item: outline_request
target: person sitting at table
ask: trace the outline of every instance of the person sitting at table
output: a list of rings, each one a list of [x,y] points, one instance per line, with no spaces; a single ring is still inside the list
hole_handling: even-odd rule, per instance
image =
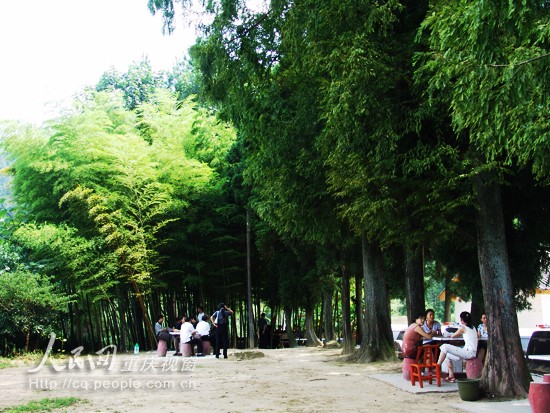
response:
[[[193,326],[188,317],[184,316],[182,319],[182,324],[180,332],[180,338],[182,344],[190,344],[192,350],[195,344],[197,346],[197,356],[202,356],[202,342],[198,333]]]
[[[435,313],[433,309],[427,309],[425,315],[426,318],[422,326],[423,330],[428,333],[433,330],[435,336],[436,335],[441,335],[441,324],[437,321],[435,319]]]
[[[157,339],[163,340],[167,342],[168,344],[171,340],[171,336],[169,334],[169,332],[173,330],[172,329],[168,327],[164,327],[163,325],[164,321],[164,316],[160,314],[157,318],[157,321],[154,326]]]
[[[481,316],[482,323],[477,327],[477,331],[478,339],[488,339],[488,333],[487,316],[484,312]],[[478,345],[478,357],[483,361],[487,350],[487,340],[479,340]]]
[[[422,343],[423,338],[430,340],[435,334],[433,331],[427,332],[422,327],[425,321],[426,317],[424,312],[421,312],[415,315],[415,321],[406,329],[403,337],[402,348],[402,353],[404,358],[416,359],[418,349]]]
[[[173,343],[175,348],[175,352],[174,356],[181,356],[181,353],[179,352],[180,348],[180,338],[179,334],[174,334],[173,337]],[[181,328],[182,322],[182,316],[177,316],[175,324],[172,330],[174,332],[179,332]]]
[[[281,337],[283,330],[282,325],[278,325],[277,329],[273,332],[272,339],[271,347],[274,348],[279,348]]]
[[[488,332],[487,317],[485,313],[481,314],[481,319],[482,323],[477,327],[477,332],[478,338],[488,338]]]
[[[158,345],[157,349],[159,356],[163,357],[166,356],[166,351],[167,353],[168,346],[172,339],[172,337],[170,334],[171,329],[167,327],[163,327],[164,317],[162,314],[157,317],[157,321],[154,326],[157,340],[158,341]]]
[[[211,326],[209,322],[208,321],[209,318],[205,313],[197,324],[196,329],[199,335],[200,335],[201,341],[210,341],[210,334]]]
[[[301,330],[299,325],[294,325],[293,331],[296,339],[301,339],[306,338]]]
[[[465,311],[460,314],[460,322],[461,324],[457,331],[449,337],[454,338],[462,337],[465,343],[464,347],[460,347],[449,344],[443,344],[440,348],[440,355],[438,361],[439,366],[445,361],[447,362],[448,370],[448,377],[444,378],[446,382],[456,383],[453,368],[453,361],[456,361],[472,359],[476,357],[477,353],[478,336],[475,327],[472,325],[471,314]]]

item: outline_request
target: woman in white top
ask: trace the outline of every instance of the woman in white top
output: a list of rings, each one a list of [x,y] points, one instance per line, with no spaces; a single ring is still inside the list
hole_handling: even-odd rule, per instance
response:
[[[448,376],[445,381],[453,383],[456,381],[454,376],[453,367],[453,361],[465,360],[475,358],[477,354],[477,349],[478,339],[477,332],[474,326],[472,326],[471,314],[468,312],[461,312],[460,317],[461,325],[456,332],[451,335],[452,338],[463,337],[465,343],[464,347],[460,347],[448,344],[443,344],[440,348],[441,352],[437,363],[441,365],[443,361],[447,361],[448,371]]]

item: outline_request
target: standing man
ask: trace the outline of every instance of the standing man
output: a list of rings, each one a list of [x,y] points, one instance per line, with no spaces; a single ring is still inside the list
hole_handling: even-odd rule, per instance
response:
[[[197,308],[196,321],[198,323],[204,320],[203,319],[203,318],[205,315],[204,311],[202,306],[198,306]]]
[[[223,346],[223,354],[225,359],[228,359],[227,351],[229,343],[228,328],[228,319],[229,315],[235,313],[228,307],[223,303],[220,302],[218,311],[217,311],[211,316],[211,320],[215,328],[215,335],[216,339],[215,346],[215,354],[216,358],[219,358],[220,352],[220,347]]]
[[[267,344],[266,336],[267,328],[267,321],[265,317],[265,313],[261,313],[260,318],[258,321],[259,343],[259,348],[267,348],[266,344]]]

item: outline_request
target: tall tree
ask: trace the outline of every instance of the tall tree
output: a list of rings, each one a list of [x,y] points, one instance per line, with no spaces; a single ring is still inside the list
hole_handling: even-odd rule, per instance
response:
[[[477,221],[479,262],[485,305],[492,331],[489,343],[487,366],[483,371],[482,386],[487,392],[501,396],[525,396],[530,378],[520,344],[513,290],[506,246],[505,229],[500,184],[503,180],[503,168],[512,166],[527,167],[543,182],[548,182],[548,154],[550,150],[548,111],[550,104],[548,61],[549,9],[545,1],[511,1],[505,4],[495,1],[474,2],[456,0],[451,2],[434,1],[432,9],[423,25],[429,39],[429,49],[420,70],[429,72],[431,91],[442,90],[448,99],[455,131],[467,137],[471,145],[477,152],[477,175],[474,181],[479,211]]]

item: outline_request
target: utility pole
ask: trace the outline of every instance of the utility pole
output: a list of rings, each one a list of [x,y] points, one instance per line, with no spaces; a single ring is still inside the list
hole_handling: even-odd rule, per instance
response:
[[[249,211],[247,207],[246,212],[246,227],[247,261],[247,296],[248,318],[248,348],[255,348],[255,334],[252,301],[251,273],[251,261],[250,254],[251,256],[250,245],[250,222]]]

